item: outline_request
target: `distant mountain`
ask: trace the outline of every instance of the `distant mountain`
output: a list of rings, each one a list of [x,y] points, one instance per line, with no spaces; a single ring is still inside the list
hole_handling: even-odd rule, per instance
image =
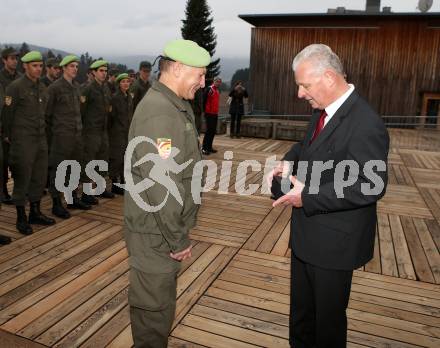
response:
[[[63,57],[67,55],[72,53],[57,49],[51,48],[30,44],[27,43],[28,46],[30,50],[35,50],[40,51],[43,55],[46,54],[50,50],[56,55],[61,54]],[[0,43],[1,50],[2,49],[6,46],[11,46],[18,50],[19,50],[22,45],[22,43],[18,44],[19,43]]]
[[[221,76],[225,82],[230,82],[231,79],[236,70],[249,67],[249,58],[237,57],[220,57]],[[152,64],[156,56],[149,55],[132,55],[128,56],[114,55],[101,55],[90,52],[89,53],[92,57],[97,58],[101,56],[110,62],[125,65],[129,68],[137,70],[141,61],[146,60],[150,61]],[[46,54],[49,49],[56,55],[60,54],[63,56],[74,53],[79,55],[86,52],[77,53],[79,52],[67,52],[63,50],[53,48],[49,48],[27,43],[31,51],[32,50],[37,50],[44,54]],[[22,43],[0,43],[0,48],[7,46],[11,46],[17,49],[21,47]],[[157,70],[156,66],[153,70]]]
[[[224,58],[220,57],[221,76],[225,82],[230,82],[231,79],[236,70],[245,68],[249,67],[249,58],[241,58],[243,57],[232,58],[228,57]],[[139,63],[144,60],[150,61],[152,64],[157,56],[145,55],[139,55],[125,56],[111,55],[109,56],[104,56],[105,59],[112,62],[117,62],[125,65],[129,68],[137,70],[139,67]],[[157,70],[157,66],[152,70]]]

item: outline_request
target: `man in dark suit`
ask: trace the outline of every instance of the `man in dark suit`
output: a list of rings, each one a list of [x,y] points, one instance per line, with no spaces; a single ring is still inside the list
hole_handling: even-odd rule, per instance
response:
[[[295,144],[283,158],[284,162],[273,171],[272,175],[280,175],[287,160],[292,166],[284,174],[292,172],[291,181],[294,188],[272,204],[293,206],[290,245],[292,249],[291,283],[290,342],[295,348],[308,347],[346,347],[347,327],[346,309],[348,305],[353,271],[368,262],[373,256],[376,222],[376,203],[384,195],[387,181],[386,165],[389,145],[388,133],[381,119],[365,100],[360,97],[353,85],[347,83],[341,62],[336,54],[327,45],[315,44],[307,47],[296,56],[293,63],[299,98],[306,99],[314,109],[309,128],[303,141]]]

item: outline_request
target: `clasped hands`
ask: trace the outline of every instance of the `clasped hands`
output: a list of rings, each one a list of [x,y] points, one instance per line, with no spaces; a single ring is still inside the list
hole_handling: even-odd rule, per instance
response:
[[[302,199],[301,195],[305,185],[296,178],[296,176],[291,176],[290,174],[289,178],[292,184],[293,184],[293,188],[289,192],[273,202],[272,206],[275,207],[279,205],[286,206],[292,206],[298,208],[302,207]],[[278,166],[273,169],[272,172],[268,175],[267,180],[269,188],[271,188],[272,184],[273,177],[282,175],[287,170],[288,166],[285,162],[281,162]]]

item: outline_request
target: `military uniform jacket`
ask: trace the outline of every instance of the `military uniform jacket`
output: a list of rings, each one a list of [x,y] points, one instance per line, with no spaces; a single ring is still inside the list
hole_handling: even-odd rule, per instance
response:
[[[2,113],[3,117],[4,135],[12,140],[17,137],[30,136],[45,136],[46,123],[45,118],[45,113],[47,102],[47,89],[40,81],[33,82],[25,75],[10,84],[6,90],[5,106]]]
[[[22,76],[23,75],[18,72],[14,72],[16,73],[12,75],[3,68],[0,72],[0,83],[6,91],[7,86],[12,82]]]
[[[180,263],[170,258],[169,251],[175,252],[182,251],[190,245],[188,234],[190,229],[195,226],[199,206],[193,201],[191,190],[191,184],[195,162],[201,161],[201,156],[197,133],[194,121],[194,115],[189,103],[180,98],[163,84],[156,81],[136,109],[129,131],[129,142],[139,136],[147,136],[154,144],[143,142],[137,145],[131,159],[132,168],[131,173],[135,184],[147,178],[154,178],[158,173],[153,171],[158,168],[152,161],[148,161],[135,167],[133,165],[145,156],[154,157],[159,157],[159,147],[167,142],[180,151],[173,159],[179,166],[187,161],[192,161],[186,168],[177,173],[169,172],[169,178],[176,185],[183,204],[180,204],[171,193],[164,201],[169,191],[165,186],[157,182],[139,194],[142,200],[150,206],[158,206],[165,201],[163,207],[156,212],[144,211],[134,200],[128,191],[124,196],[125,202],[124,207],[125,237],[130,257],[130,265],[146,273],[165,273],[174,271],[178,268]],[[126,183],[129,180],[126,175]]]
[[[81,94],[79,84],[76,82],[70,83],[63,76],[48,87],[48,100],[46,112],[46,120],[51,133],[59,136],[80,134],[82,127],[82,123],[80,105],[80,96]]]
[[[131,92],[133,93],[133,98],[134,108],[135,110],[137,106],[142,99],[150,88],[150,83],[147,81],[146,83],[142,80],[139,78],[134,81],[134,82],[131,88]]]
[[[83,132],[96,132],[100,133],[105,130],[107,130],[108,122],[108,116],[111,109],[111,94],[109,89],[107,83],[100,84],[95,80],[89,83],[83,88],[81,98],[81,111],[83,127]]]
[[[41,82],[47,87],[49,87],[52,83],[56,82],[51,80],[47,77],[47,75],[41,78]]]
[[[133,99],[130,93],[128,93],[125,95],[119,90],[113,95],[111,104],[112,106],[112,110],[110,116],[110,123],[109,127],[111,135],[111,137],[123,137],[125,142],[129,133],[128,132],[133,115]]]

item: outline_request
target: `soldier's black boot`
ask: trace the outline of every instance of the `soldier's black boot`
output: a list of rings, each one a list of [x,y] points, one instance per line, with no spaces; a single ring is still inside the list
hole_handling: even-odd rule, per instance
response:
[[[82,193],[81,201],[86,204],[89,205],[97,205],[99,203],[98,199],[91,195],[88,195],[84,193]]]
[[[33,233],[33,229],[32,228],[28,223],[26,214],[24,206],[16,206],[17,216],[16,227],[19,232],[25,235],[29,235]]]
[[[0,245],[6,245],[11,243],[11,238],[7,236],[1,235],[0,236]]]
[[[53,200],[52,214],[58,217],[63,219],[67,219],[70,218],[71,215],[63,205],[60,197],[54,197]]]
[[[8,190],[6,184],[4,184],[3,187],[3,198],[2,202],[5,204],[9,205],[13,204],[12,198],[8,192]]]
[[[29,224],[33,224],[46,225],[46,226],[55,224],[56,222],[55,220],[44,215],[40,210],[40,201],[36,201],[38,202],[32,202],[30,203]]]
[[[124,195],[124,189],[114,184],[119,183],[117,178],[116,180],[116,178],[112,180],[112,185],[111,192],[118,195]]]
[[[100,197],[105,198],[114,198],[115,196],[114,194],[106,189],[105,188],[104,192],[99,195]]]
[[[73,191],[73,202],[72,204],[68,204],[67,207],[70,209],[89,210],[91,209],[91,205],[85,203],[81,200],[79,198],[76,191]]]

